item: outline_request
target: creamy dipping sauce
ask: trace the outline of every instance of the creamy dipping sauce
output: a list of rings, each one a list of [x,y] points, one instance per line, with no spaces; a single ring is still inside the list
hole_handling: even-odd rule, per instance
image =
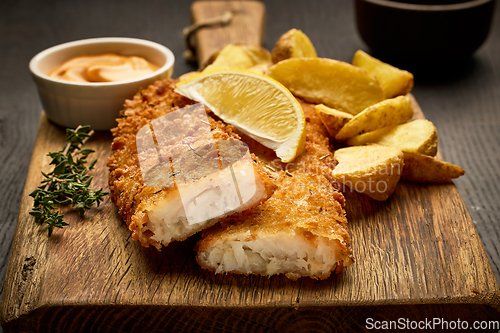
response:
[[[149,75],[159,69],[159,67],[149,62],[144,58],[136,56],[123,56],[111,53],[106,54],[83,56],[72,58],[53,70],[48,75],[51,77],[64,80],[76,82],[113,82],[129,80]]]

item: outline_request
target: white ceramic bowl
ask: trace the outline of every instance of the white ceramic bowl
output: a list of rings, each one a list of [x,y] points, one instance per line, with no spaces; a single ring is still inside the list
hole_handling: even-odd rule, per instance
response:
[[[167,48],[159,44],[149,41],[131,38],[96,38],[70,42],[55,46],[45,50],[33,57],[29,64],[32,75],[36,83],[43,107],[49,119],[62,126],[74,128],[80,125],[89,125],[95,130],[108,130],[116,125],[116,119],[126,99],[132,98],[135,93],[158,80],[170,78],[173,72],[175,58],[172,52]],[[159,69],[150,75],[131,80],[118,82],[88,83],[72,82],[53,78],[48,76],[49,72],[66,61],[77,56],[106,53],[110,52],[128,56],[141,56],[160,67]]]

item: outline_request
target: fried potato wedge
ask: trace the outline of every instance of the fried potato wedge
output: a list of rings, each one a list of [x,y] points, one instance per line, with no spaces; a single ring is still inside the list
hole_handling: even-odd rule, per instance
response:
[[[336,109],[356,115],[366,108],[383,100],[384,96],[382,89],[377,79],[365,70],[347,63],[331,59],[321,58],[291,58],[279,62],[271,66],[267,74],[287,87],[293,94],[302,98],[309,102],[317,104],[323,104]]]
[[[322,104],[315,105],[315,110],[328,132],[331,137],[335,137],[335,136],[346,123],[350,121],[354,117],[351,114],[330,108]]]
[[[317,57],[316,51],[312,43],[306,34],[305,34],[300,30],[295,29],[291,29],[281,36],[275,45],[272,51],[272,58],[273,64],[283,60],[291,58],[300,57]]]
[[[419,119],[407,123],[380,129],[375,131],[352,137],[346,141],[346,145],[355,146],[373,143],[396,147],[405,152],[412,153],[418,153],[431,156],[436,156],[438,147],[438,139],[436,127],[428,120]]]
[[[450,163],[438,160],[435,158],[422,154],[410,153],[404,152],[404,166],[401,178],[402,179],[415,182],[434,183],[450,183],[454,179],[459,177],[465,174],[464,169]]]
[[[342,184],[341,188],[346,186],[352,190],[365,194],[376,200],[382,201],[387,199],[393,193],[400,178],[404,164],[403,152],[399,148],[379,145],[366,145],[368,146],[349,147],[336,150],[334,154],[334,160],[338,163],[332,173],[333,177]]]
[[[188,79],[196,75],[198,75],[201,73],[198,71],[193,71],[180,75],[177,80],[180,82]]]
[[[219,69],[238,69],[251,71],[263,74],[272,64],[270,52],[262,47],[247,45],[239,45],[231,44],[224,47],[217,55],[214,61],[202,71],[206,72]]]
[[[352,63],[355,66],[363,68],[378,79],[384,92],[385,98],[391,98],[400,95],[404,95],[408,93],[412,90],[414,83],[414,77],[410,72],[396,68],[375,58],[360,50],[355,53]]]
[[[384,127],[398,125],[406,122],[413,117],[413,109],[410,100],[408,96],[400,96],[395,98],[385,100],[367,108],[352,118],[339,132],[335,137],[335,140],[342,141],[360,134],[373,131]]]

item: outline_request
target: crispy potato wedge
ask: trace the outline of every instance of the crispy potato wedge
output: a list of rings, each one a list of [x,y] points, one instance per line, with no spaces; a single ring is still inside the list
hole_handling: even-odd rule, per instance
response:
[[[382,201],[387,199],[393,193],[400,178],[404,164],[403,152],[399,148],[379,145],[366,145],[368,146],[349,147],[336,150],[334,154],[334,160],[338,163],[333,171],[332,175],[342,186],[346,186],[355,191],[366,194],[376,200]]]
[[[322,104],[315,105],[315,110],[328,132],[331,137],[335,137],[335,136],[346,123],[350,121],[354,117],[351,114],[330,108]]]
[[[396,147],[405,152],[414,153],[418,153],[431,156],[436,156],[438,147],[438,139],[436,127],[429,120],[419,119],[404,124],[383,128],[378,130],[353,137],[346,141],[347,145],[354,146],[362,145],[372,143]]]
[[[394,98],[385,100],[367,108],[352,118],[339,132],[335,137],[335,140],[342,141],[360,134],[373,131],[385,127],[405,123],[413,117],[413,109],[410,100],[408,96],[401,96]]]
[[[186,80],[192,77],[193,76],[200,74],[200,72],[198,71],[193,71],[180,75],[177,80],[180,82],[181,81]]]
[[[246,45],[238,45],[230,44],[223,48],[217,55],[214,61],[203,70],[203,72],[220,69],[229,69],[227,68],[246,70],[256,72],[262,75],[272,64],[270,52],[262,47]]]
[[[435,158],[422,154],[410,153],[404,152],[404,166],[401,178],[402,179],[415,182],[434,183],[450,183],[454,179],[459,177],[465,174],[464,169],[450,163],[438,160]]]
[[[317,104],[324,104],[330,107],[355,115],[362,111],[366,108],[383,100],[383,92],[379,83],[376,78],[363,69],[359,68],[347,63],[331,59],[319,58],[291,58],[279,62],[273,65],[266,74],[280,82],[292,92],[293,94],[302,98],[309,102]]]
[[[295,29],[291,29],[281,36],[275,45],[272,51],[272,58],[273,64],[283,60],[291,58],[300,57],[317,57],[316,51],[312,43],[308,37],[300,30]]]
[[[366,69],[371,74],[375,76],[379,81],[384,92],[385,98],[391,98],[400,95],[405,95],[412,90],[414,83],[414,77],[410,72],[396,68],[375,58],[360,50],[355,53],[352,63],[354,65]]]

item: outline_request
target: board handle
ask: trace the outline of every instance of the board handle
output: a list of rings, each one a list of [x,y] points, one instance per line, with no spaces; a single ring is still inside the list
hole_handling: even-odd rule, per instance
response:
[[[191,6],[191,15],[193,24],[189,29],[192,31],[186,31],[184,36],[191,35],[187,40],[187,44],[193,53],[200,68],[204,68],[209,62],[212,56],[221,50],[225,45],[238,43],[256,46],[261,46],[265,28],[265,5],[259,1],[196,1]],[[190,37],[194,35],[195,40],[194,43]]]

